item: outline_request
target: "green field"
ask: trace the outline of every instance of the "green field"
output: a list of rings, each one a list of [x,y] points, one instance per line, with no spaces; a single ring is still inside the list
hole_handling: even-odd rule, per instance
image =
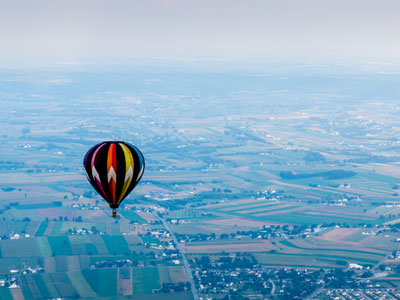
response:
[[[161,267],[158,269],[159,273],[160,281],[162,283],[167,283],[171,282],[174,283],[185,282],[187,281],[187,277],[183,266],[168,266],[166,267]]]
[[[130,221],[136,223],[138,223],[143,224],[148,222],[145,220],[136,213],[132,211],[121,211],[121,215],[128,219]]]
[[[134,245],[141,244],[142,242],[141,238],[137,235],[125,235],[124,237],[128,244],[129,245]]]
[[[88,283],[91,287],[93,291],[95,291],[98,297],[103,297],[112,296],[116,295],[117,281],[117,269],[100,269],[98,270],[83,270],[82,273]]]
[[[52,202],[50,203],[45,203],[21,204],[15,207],[18,209],[25,210],[31,210],[47,208],[54,207],[59,207],[62,205]]]
[[[330,257],[328,258],[321,258],[315,257],[311,255],[310,256],[304,255],[273,254],[261,253],[254,253],[255,257],[260,264],[271,267],[275,266],[298,267],[308,268],[307,267],[319,268],[323,267],[328,268],[342,268],[345,266],[340,266],[336,263],[336,259]]]
[[[81,297],[96,297],[96,294],[91,287],[83,275],[81,271],[77,271],[73,272],[68,272],[67,275],[69,280],[76,291],[80,296]]]
[[[1,240],[0,243],[2,257],[35,257],[39,256],[39,253],[38,248],[36,245],[35,239],[31,238],[20,238],[22,239],[14,240]]]
[[[280,243],[286,246],[293,248],[311,251],[337,251],[355,253],[361,254],[378,255],[383,256],[385,255],[375,252],[364,251],[348,249],[332,248],[331,249],[327,248],[316,248],[312,247],[308,248],[302,247],[299,246],[294,244],[287,240],[281,240]]]
[[[130,254],[130,250],[126,241],[123,236],[103,235],[102,238],[107,248],[109,253],[114,255],[119,254],[129,255]]]
[[[39,250],[40,256],[45,257],[47,257],[52,256],[53,252],[52,251],[47,237],[38,237],[34,240],[36,240],[37,246]]]
[[[86,254],[87,253],[89,255],[97,255],[98,253],[97,248],[92,244],[87,243],[83,245],[85,245]]]
[[[51,282],[53,283],[55,288],[58,292],[60,296],[65,297],[74,297],[78,295],[77,291],[76,290],[72,285],[71,281],[69,279],[70,276],[74,278],[74,276],[72,275],[68,275],[65,273],[52,273],[50,274],[49,274]],[[73,274],[75,273],[70,273]]]
[[[49,244],[51,248],[53,254],[57,256],[60,255],[72,255],[72,252],[70,242],[68,236],[49,236],[48,239]]]
[[[10,291],[11,290],[6,287],[0,287],[0,298],[4,300],[13,300],[13,297]]]
[[[50,298],[57,297],[57,295],[51,295],[49,290],[46,285],[45,281],[43,279],[41,274],[33,274],[32,277],[43,299],[44,298]]]
[[[27,285],[23,285],[25,286],[21,286],[21,291],[25,299],[34,299],[34,297],[31,291],[29,286]]]
[[[153,289],[160,289],[160,277],[159,272],[157,268],[134,268],[132,271],[133,294],[136,295],[151,294]],[[147,280],[143,280],[144,277]]]
[[[142,236],[141,239],[143,242],[144,243],[153,244],[160,245],[160,240],[158,238],[147,236]]]

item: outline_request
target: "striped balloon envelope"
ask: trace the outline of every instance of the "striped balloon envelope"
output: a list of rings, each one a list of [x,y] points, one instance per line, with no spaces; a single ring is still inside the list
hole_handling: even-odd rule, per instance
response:
[[[145,163],[143,155],[137,147],[127,143],[119,141],[107,141],[93,146],[86,154],[83,162],[87,177],[89,181],[94,188],[109,204],[113,211],[113,217],[116,217],[116,209],[120,204],[137,185],[144,173]]]

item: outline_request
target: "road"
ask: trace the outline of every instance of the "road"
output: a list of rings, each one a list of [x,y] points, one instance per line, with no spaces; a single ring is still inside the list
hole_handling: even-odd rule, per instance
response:
[[[164,226],[171,235],[172,238],[174,242],[182,257],[182,258],[187,275],[191,288],[194,300],[199,300],[198,294],[194,282],[191,270],[188,262],[186,258],[185,254],[180,245],[174,233],[171,229],[166,221],[159,216],[160,215],[155,214],[155,217],[162,222]]]
[[[275,284],[272,279],[267,280],[270,282],[272,286],[271,292],[272,296],[275,292],[276,287]]]
[[[391,251],[387,253],[387,255],[383,258],[375,265],[371,268],[372,273],[373,272],[377,270],[376,269],[386,261],[392,253],[393,251],[392,249]],[[397,252],[400,248],[400,247],[396,250]]]
[[[318,288],[313,292],[305,298],[303,299],[308,300],[309,300],[313,299],[324,290],[324,286],[323,286],[319,288]]]

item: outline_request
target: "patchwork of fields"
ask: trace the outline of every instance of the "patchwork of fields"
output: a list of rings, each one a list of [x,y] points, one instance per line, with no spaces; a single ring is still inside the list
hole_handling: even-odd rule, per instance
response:
[[[400,262],[397,257],[400,217],[400,171],[398,111],[398,78],[388,74],[332,75],[303,74],[303,65],[283,75],[281,70],[266,74],[212,73],[127,72],[108,74],[89,72],[44,72],[30,73],[6,71],[0,73],[0,118],[3,122],[0,149],[0,279],[6,282],[0,288],[0,299],[100,298],[105,299],[191,299],[192,295],[184,285],[188,280],[178,250],[168,248],[171,239],[153,212],[158,211],[169,224],[188,258],[234,256],[244,252],[263,268],[307,268],[346,269],[352,262],[366,267],[388,265],[395,268]],[[143,179],[119,209],[119,220],[111,219],[108,206],[87,183],[82,166],[83,156],[89,148],[101,140],[127,140],[137,146],[145,153],[146,169]],[[53,78],[68,78],[63,85]]]
[[[221,217],[232,218],[239,217],[243,219],[262,221],[274,224],[328,224],[334,223],[351,225],[368,224],[374,225],[384,223],[384,219],[380,218],[381,214],[367,212],[363,212],[363,208],[350,208],[345,206],[329,205],[314,205],[301,202],[293,202],[278,200],[273,200],[263,199],[259,200],[253,199],[244,202],[240,201],[214,205],[207,205],[203,209]],[[384,214],[390,214],[394,209],[384,212]]]
[[[128,210],[121,213],[123,217],[118,222],[114,222],[110,219],[106,222],[95,222],[54,220],[30,221],[0,221],[0,226],[3,236],[0,242],[0,276],[8,276],[12,274],[18,277],[17,289],[0,288],[1,299],[41,299],[64,298],[92,298],[99,297],[105,299],[117,296],[133,299],[171,299],[172,295],[177,299],[187,299],[191,297],[191,292],[176,292],[172,294],[159,294],[155,297],[154,292],[158,291],[166,284],[177,284],[188,281],[183,266],[174,264],[170,261],[160,262],[155,261],[153,266],[148,264],[154,257],[154,253],[159,256],[163,251],[159,249],[151,249],[148,245],[153,244],[160,245],[160,240],[153,237],[137,235],[144,230],[138,230],[146,221],[134,212]],[[92,219],[90,215],[93,211],[88,211],[88,220]],[[140,223],[131,224],[133,220]]]

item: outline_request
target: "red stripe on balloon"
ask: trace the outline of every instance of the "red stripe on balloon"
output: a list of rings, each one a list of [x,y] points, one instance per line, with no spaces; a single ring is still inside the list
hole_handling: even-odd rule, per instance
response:
[[[109,148],[107,160],[108,180],[109,188],[111,193],[112,201],[115,205],[116,201],[116,176],[117,168],[116,161],[117,163],[116,156],[116,147],[114,143],[112,143]]]

